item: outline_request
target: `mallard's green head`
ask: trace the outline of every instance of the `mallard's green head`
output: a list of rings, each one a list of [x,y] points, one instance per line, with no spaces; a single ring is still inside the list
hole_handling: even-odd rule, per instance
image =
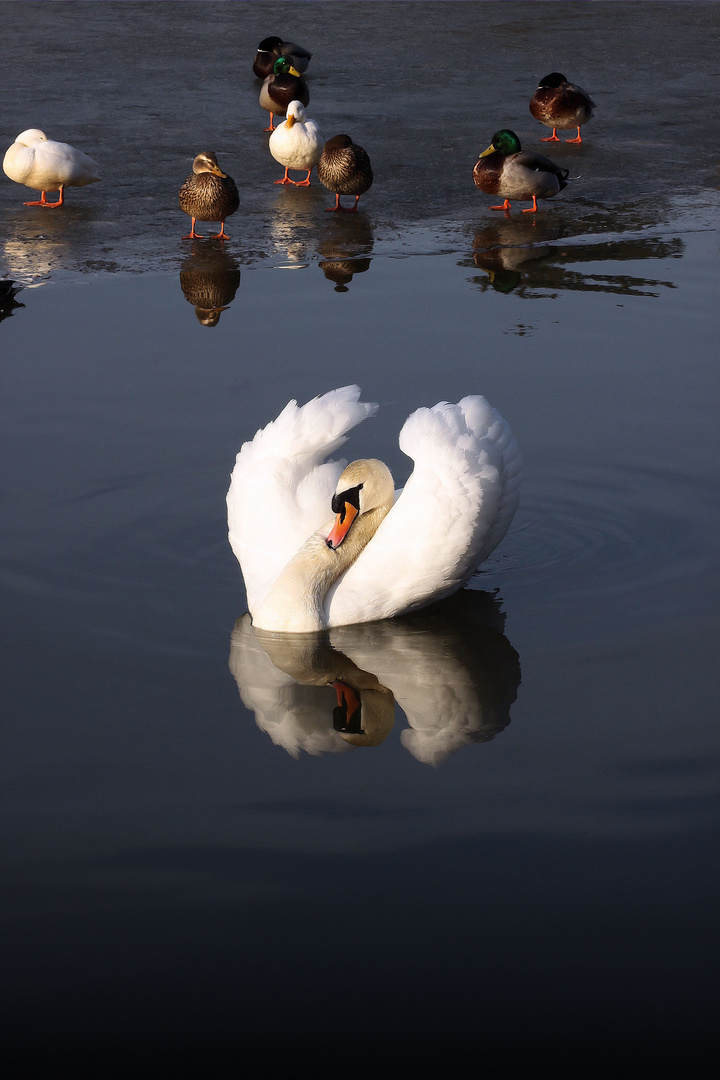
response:
[[[493,152],[497,152],[505,156],[516,153],[521,152],[521,144],[517,135],[512,131],[508,129],[502,129],[494,134],[491,144],[480,156],[481,158],[487,156]]]
[[[295,69],[291,61],[288,57],[282,56],[275,61],[273,68],[273,75],[289,74],[299,78],[301,73]]]

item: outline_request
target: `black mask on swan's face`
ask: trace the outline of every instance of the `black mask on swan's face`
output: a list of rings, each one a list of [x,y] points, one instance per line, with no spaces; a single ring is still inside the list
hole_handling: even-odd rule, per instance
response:
[[[340,519],[342,524],[344,521],[347,502],[359,513],[359,501],[360,497],[359,493],[364,484],[360,483],[353,488],[348,489],[341,493],[337,493],[333,495],[331,503],[331,508],[334,513],[341,515]]]
[[[336,521],[326,541],[328,547],[334,550],[338,548],[345,538],[353,522],[360,512],[360,494],[363,484],[361,483],[344,491],[335,493],[332,498],[331,507],[336,516]]]

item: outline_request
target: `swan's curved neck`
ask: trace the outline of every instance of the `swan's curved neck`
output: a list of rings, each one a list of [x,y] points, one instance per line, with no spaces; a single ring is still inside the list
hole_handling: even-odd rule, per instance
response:
[[[312,534],[282,571],[258,609],[252,613],[253,625],[264,630],[291,632],[313,632],[326,628],[324,601],[329,589],[357,558],[368,543],[391,508],[390,503],[363,513],[356,519],[342,544],[336,549],[329,548],[325,539],[331,526]]]

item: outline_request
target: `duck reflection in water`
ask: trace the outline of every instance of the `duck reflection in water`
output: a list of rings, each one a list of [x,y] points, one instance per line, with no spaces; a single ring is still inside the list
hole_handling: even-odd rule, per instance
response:
[[[222,312],[228,309],[234,298],[240,283],[241,273],[236,259],[224,250],[221,242],[205,241],[201,244],[193,242],[191,252],[183,261],[180,272],[180,285],[186,300],[195,307],[195,313],[202,326],[216,327]]]
[[[295,758],[303,751],[312,754],[347,751],[351,746],[377,746],[390,734],[396,701],[405,713],[409,727],[400,733],[401,744],[420,762],[434,765],[469,743],[489,741],[507,726],[520,681],[519,657],[503,633],[505,618],[494,595],[467,589],[425,610],[402,618],[337,628],[317,634],[280,634],[254,629],[248,613],[236,622],[231,641],[230,665],[244,704],[254,713],[258,726]]]
[[[11,317],[15,309],[26,307],[20,302],[16,301],[15,297],[22,287],[11,279],[0,279],[0,323],[6,318]]]
[[[659,296],[659,288],[675,288],[673,282],[624,274],[602,274],[589,270],[582,272],[568,269],[568,264],[635,261],[679,257],[684,250],[681,239],[636,238],[589,244],[571,242],[573,237],[562,223],[554,221],[517,219],[484,225],[473,237],[473,265],[487,273],[487,278],[474,277],[469,279],[484,291],[489,287],[501,293],[516,291],[518,295],[530,298],[556,295],[564,291],[588,291],[643,296]]]
[[[362,215],[341,215],[327,221],[327,228],[323,233],[318,246],[318,253],[323,256],[318,265],[327,279],[335,283],[335,292],[344,293],[349,291],[347,287],[355,274],[367,272],[370,266],[374,242],[374,234],[370,222]]]

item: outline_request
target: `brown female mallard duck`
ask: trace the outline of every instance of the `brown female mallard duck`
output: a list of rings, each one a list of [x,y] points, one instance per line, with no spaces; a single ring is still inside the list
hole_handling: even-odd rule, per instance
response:
[[[290,101],[297,100],[307,107],[310,98],[307,84],[289,58],[282,56],[275,61],[272,74],[265,79],[260,90],[259,100],[260,106],[270,112],[270,126],[264,131],[274,131],[273,115],[285,116]]]
[[[290,42],[286,42],[277,36],[269,36],[259,43],[253,66],[253,72],[259,79],[264,79],[272,73],[275,61],[282,56],[288,57],[295,68],[302,74],[307,68],[312,55],[309,51],[300,46]]]
[[[494,134],[491,145],[481,154],[473,170],[473,179],[477,187],[485,193],[504,197],[504,204],[490,208],[496,210],[508,210],[512,207],[508,199],[521,200],[532,199],[533,206],[522,212],[537,212],[537,198],[548,198],[555,195],[566,186],[570,171],[558,167],[549,158],[532,151],[523,151],[518,136],[510,129],[502,129]]]
[[[546,126],[553,127],[552,135],[539,141],[561,141],[556,133],[557,128],[564,129],[571,129],[577,126],[577,136],[564,141],[568,143],[581,143],[580,127],[592,118],[595,104],[587,93],[579,86],[569,83],[562,73],[552,72],[541,80],[536,91],[529,104],[530,111],[534,117]]]
[[[369,189],[373,182],[373,175],[369,157],[363,148],[354,143],[350,137],[344,134],[340,134],[327,141],[317,165],[317,177],[327,189],[336,194],[336,203],[334,207],[326,208],[326,212],[357,212],[358,198]],[[348,209],[340,205],[339,199],[340,195],[355,195],[355,205]]]
[[[197,155],[193,162],[193,172],[182,185],[179,191],[179,204],[181,209],[192,218],[191,233],[182,239],[204,238],[195,231],[195,221],[221,221],[221,231],[211,238],[229,238],[224,229],[225,219],[237,211],[239,204],[239,193],[234,180],[220,169],[216,156],[213,152],[206,151]]]

